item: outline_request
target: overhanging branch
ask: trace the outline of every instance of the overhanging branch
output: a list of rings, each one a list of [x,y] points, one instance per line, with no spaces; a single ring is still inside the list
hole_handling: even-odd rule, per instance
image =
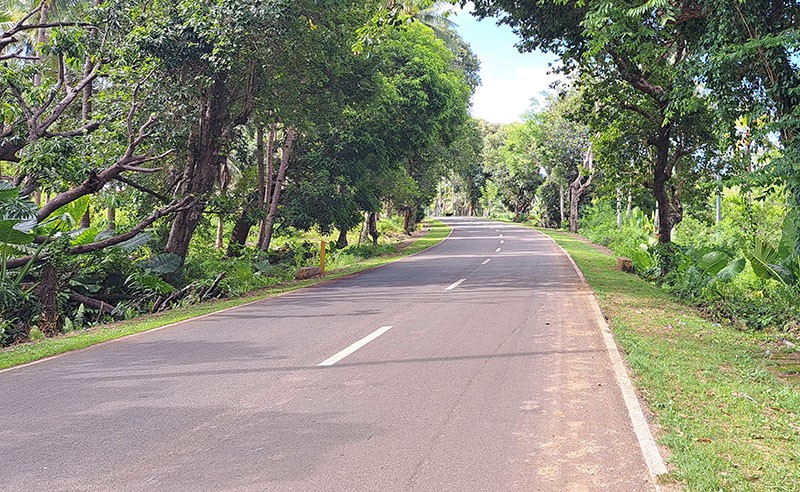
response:
[[[89,244],[76,246],[67,249],[66,252],[73,255],[83,254],[100,250],[120,244],[135,237],[156,221],[161,218],[171,214],[191,207],[197,202],[197,198],[192,196],[188,196],[156,211],[127,232],[119,235]],[[31,256],[20,257],[9,260],[6,264],[7,268],[17,268],[25,265],[32,260],[38,264],[48,259],[48,255],[42,255],[35,259]]]

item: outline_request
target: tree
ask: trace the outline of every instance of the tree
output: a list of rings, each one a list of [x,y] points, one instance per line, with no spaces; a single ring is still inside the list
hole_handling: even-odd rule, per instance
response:
[[[489,132],[485,137],[484,168],[493,183],[497,186],[499,196],[505,207],[513,212],[515,221],[521,220],[523,216],[529,212],[534,202],[536,190],[543,181],[540,158],[536,151],[536,141],[529,125],[517,123],[506,125],[486,125],[483,130]]]
[[[699,26],[693,8],[684,4],[632,7],[622,0],[596,3],[549,1],[524,4],[509,0],[480,0],[475,2],[477,16],[498,15],[521,36],[520,49],[529,50],[538,48],[555,52],[561,56],[566,69],[591,74],[593,78],[582,80],[587,92],[601,88],[603,92],[615,94],[617,107],[640,116],[647,125],[647,144],[654,149],[652,173],[649,185],[659,206],[659,240],[663,243],[670,243],[672,229],[683,217],[680,183],[673,179],[676,168],[691,168],[691,160],[708,142],[707,135],[697,131],[696,121],[709,111],[709,106],[702,93],[698,90],[692,69],[703,60],[696,43]]]
[[[557,96],[551,96],[544,111],[537,113],[530,112],[526,115],[525,122],[535,142],[536,151],[540,157],[540,163],[549,179],[557,182],[560,193],[560,201],[563,202],[565,186],[569,191],[569,228],[571,232],[578,232],[578,210],[580,202],[591,185],[595,174],[594,157],[589,139],[589,128],[578,120],[582,119],[581,104],[583,95],[580,91],[573,90]],[[564,222],[563,204],[560,207],[560,222]]]

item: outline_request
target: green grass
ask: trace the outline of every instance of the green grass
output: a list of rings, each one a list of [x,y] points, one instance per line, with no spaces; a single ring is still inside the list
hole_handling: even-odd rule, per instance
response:
[[[574,259],[597,294],[603,311],[627,360],[637,387],[655,417],[658,442],[668,448],[671,472],[660,479],[665,483],[677,484],[690,491],[776,491],[797,492],[800,488],[800,394],[797,382],[776,377],[773,372],[776,361],[766,357],[768,348],[775,350],[775,334],[744,332],[703,319],[697,311],[677,303],[658,287],[615,269],[615,260],[567,233],[548,230],[541,230],[556,240]]]
[[[417,253],[437,244],[447,237],[451,228],[440,221],[430,221],[425,223],[429,230],[424,235],[391,253],[371,258],[340,268],[327,271],[324,278],[288,282],[253,292],[241,297],[204,303],[128,320],[56,337],[18,345],[0,351],[0,370],[87,347],[103,342],[146,331],[244,304],[272,297],[287,292],[336,279],[385,265],[404,257]]]

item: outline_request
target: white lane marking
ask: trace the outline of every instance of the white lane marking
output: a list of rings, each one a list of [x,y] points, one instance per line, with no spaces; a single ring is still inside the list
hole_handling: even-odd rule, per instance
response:
[[[392,326],[383,326],[374,332],[351,345],[317,365],[319,367],[331,366],[363,347],[383,334],[392,328]]]
[[[489,263],[491,260],[491,258],[489,258],[485,260],[481,263],[481,265],[485,265]]]
[[[503,234],[500,234],[499,236],[500,238],[504,237]]]
[[[467,279],[460,279],[449,286],[444,290],[449,291],[450,291],[456,288],[457,287]]]
[[[500,252],[501,250],[501,248],[499,247],[494,251],[496,252]]]
[[[502,240],[501,239],[500,244],[504,244],[504,240]]]
[[[656,476],[668,473],[666,465],[660,453],[636,394],[635,388],[629,376],[618,347],[615,342],[613,334],[600,308],[595,294],[589,285],[580,269],[572,257],[552,238],[545,234],[566,256],[584,285],[590,289],[590,302],[596,321],[600,328],[614,371],[615,375],[628,411],[637,439],[653,483],[658,492],[659,488]]]

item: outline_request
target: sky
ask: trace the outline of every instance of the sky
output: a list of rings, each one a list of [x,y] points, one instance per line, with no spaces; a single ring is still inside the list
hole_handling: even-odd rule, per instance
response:
[[[520,116],[530,108],[532,98],[536,98],[541,105],[544,101],[541,93],[548,90],[548,86],[559,77],[549,74],[548,64],[556,61],[556,57],[539,52],[535,53],[519,53],[515,46],[519,39],[508,26],[498,26],[495,19],[478,20],[470,14],[471,10],[469,5],[463,9],[454,8],[454,12],[449,19],[457,25],[457,30],[480,60],[482,85],[477,90],[473,98],[472,116],[496,123],[508,123],[520,120]]]

